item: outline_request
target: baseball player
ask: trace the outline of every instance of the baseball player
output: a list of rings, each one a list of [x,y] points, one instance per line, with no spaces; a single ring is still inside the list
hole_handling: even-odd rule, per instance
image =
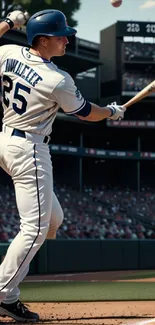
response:
[[[60,205],[53,191],[53,179],[51,158],[48,145],[53,123],[60,106],[67,115],[75,115],[80,119],[90,121],[98,121],[108,118],[115,120],[123,118],[125,109],[120,106],[112,104],[102,108],[85,100],[75,85],[73,80],[68,73],[59,69],[50,59],[54,56],[64,56],[68,42],[68,36],[76,34],[76,30],[67,25],[65,16],[61,11],[51,9],[38,12],[29,19],[27,27],[28,48],[15,45],[5,45],[0,47],[0,63],[3,100],[3,124],[0,136],[0,165],[12,178],[15,190],[17,207],[19,212],[20,222],[20,231],[11,243],[4,260],[0,266],[0,315],[9,316],[17,321],[26,322],[35,322],[39,320],[39,315],[27,309],[19,299],[20,292],[18,286],[27,274],[30,262],[45,240],[50,228],[50,238],[56,238],[56,232],[63,220],[63,213]],[[10,29],[22,26],[27,19],[26,14],[19,11],[12,11],[0,25],[0,37]]]

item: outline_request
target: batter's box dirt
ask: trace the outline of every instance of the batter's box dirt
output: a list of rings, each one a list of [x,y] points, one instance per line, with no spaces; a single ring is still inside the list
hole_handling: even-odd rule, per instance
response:
[[[61,303],[31,303],[27,304],[29,308],[35,312],[38,312],[40,316],[40,320],[37,324],[64,325],[73,325],[71,324],[85,325],[144,325],[148,324],[155,325],[155,302],[151,301],[121,302],[101,302]],[[10,325],[15,323],[8,318],[0,318],[0,323]]]

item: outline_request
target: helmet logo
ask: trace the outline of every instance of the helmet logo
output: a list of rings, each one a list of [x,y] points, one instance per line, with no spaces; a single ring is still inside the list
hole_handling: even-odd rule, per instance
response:
[[[77,89],[75,92],[76,97],[79,102],[82,98],[82,96],[79,90]]]

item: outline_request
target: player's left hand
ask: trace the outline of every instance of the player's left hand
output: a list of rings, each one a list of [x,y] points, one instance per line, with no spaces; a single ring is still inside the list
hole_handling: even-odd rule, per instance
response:
[[[107,119],[118,120],[122,120],[124,117],[124,113],[126,110],[126,108],[125,107],[121,105],[117,105],[117,104],[118,103],[114,102],[108,105],[107,106],[111,112],[111,116]]]
[[[26,23],[29,18],[29,15],[27,11],[24,12],[20,10],[15,10],[9,13],[8,14],[5,19],[5,20],[9,25],[11,30],[12,29],[13,29],[21,27]]]

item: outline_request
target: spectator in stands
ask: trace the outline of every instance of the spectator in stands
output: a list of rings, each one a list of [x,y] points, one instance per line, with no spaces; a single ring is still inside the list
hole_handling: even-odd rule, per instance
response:
[[[78,239],[77,238],[85,239],[89,238],[100,239],[134,239],[150,239],[155,238],[154,228],[155,208],[154,202],[155,194],[149,190],[145,189],[138,196],[136,192],[128,190],[122,192],[120,188],[109,189],[107,188],[94,188],[85,188],[84,193],[81,194],[66,187],[57,186],[55,190],[63,208],[64,214],[64,222],[58,231],[58,237],[69,239],[70,238]],[[6,205],[1,206],[0,221],[0,236],[1,240],[8,242],[13,239],[19,228],[17,210],[15,206],[15,199],[11,189],[9,190],[5,188],[1,187],[1,197],[3,202],[8,201]]]

